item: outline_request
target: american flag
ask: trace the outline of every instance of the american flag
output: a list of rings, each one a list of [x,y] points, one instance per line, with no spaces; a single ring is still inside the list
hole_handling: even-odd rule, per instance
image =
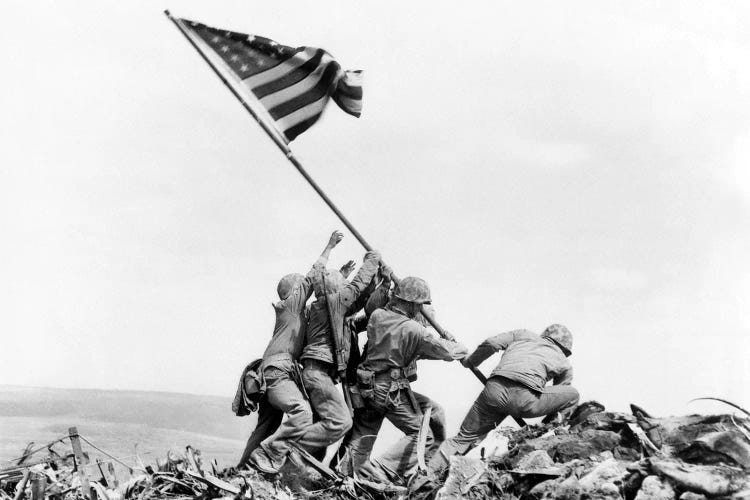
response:
[[[328,52],[320,48],[304,47],[292,48],[278,43],[268,38],[218,29],[184,19],[176,20],[202,52],[231,79],[234,87],[246,96],[249,89],[255,104],[262,107],[262,116],[271,122],[287,143],[309,128],[319,119],[330,97],[346,112],[356,117],[360,117],[362,100],[361,71],[344,71]]]

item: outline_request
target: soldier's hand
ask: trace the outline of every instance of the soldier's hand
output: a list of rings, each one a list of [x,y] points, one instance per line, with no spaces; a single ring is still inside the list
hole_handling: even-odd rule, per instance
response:
[[[456,341],[456,339],[451,333],[446,330],[444,330],[444,338],[447,340],[454,342]],[[429,315],[429,312],[428,313]]]
[[[390,281],[393,273],[393,271],[391,267],[381,262],[380,269],[379,271],[381,276],[384,280],[386,280]]]
[[[363,260],[365,261],[369,260],[373,260],[380,261],[381,259],[381,253],[375,250],[371,250],[366,253]]]
[[[330,235],[328,246],[332,248],[336,246],[343,238],[344,236],[342,232],[337,230],[336,230]]]
[[[340,268],[340,272],[345,279],[351,274],[356,266],[355,261],[351,260],[350,260]]]

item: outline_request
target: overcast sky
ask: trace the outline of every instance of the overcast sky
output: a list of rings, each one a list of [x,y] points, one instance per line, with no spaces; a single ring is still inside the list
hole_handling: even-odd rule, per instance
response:
[[[364,113],[358,120],[331,106],[320,122],[291,145],[300,160],[398,274],[424,277],[430,284],[439,321],[471,349],[489,335],[520,327],[540,332],[551,323],[564,323],[574,332],[574,382],[585,399],[596,399],[617,411],[634,402],[659,415],[725,409],[687,401],[700,396],[723,397],[748,406],[750,337],[750,44],[750,9],[742,2],[546,2],[530,4],[489,2],[172,2],[102,0],[71,2],[6,2],[2,4],[0,115],[0,278],[1,384],[160,390],[232,396],[242,367],[261,354],[272,332],[276,282],[283,274],[307,271],[333,230],[343,227],[166,18],[161,10],[218,27],[267,36],[287,45],[323,46],[346,68],[365,71]],[[423,360],[416,388],[447,405],[450,428],[454,430],[481,387],[461,365]],[[334,266],[363,257],[361,248],[349,233],[331,258]]]

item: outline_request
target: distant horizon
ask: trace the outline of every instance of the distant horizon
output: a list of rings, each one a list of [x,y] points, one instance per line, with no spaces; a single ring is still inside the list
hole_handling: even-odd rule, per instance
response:
[[[31,386],[11,384],[4,384],[0,383],[0,390],[5,389],[27,389],[61,391],[80,391],[103,392],[111,391],[113,392],[176,395],[200,398],[214,398],[223,400],[225,402],[231,401],[235,395],[228,396],[213,394],[190,393],[186,392],[139,389],[129,389],[82,387]],[[681,413],[677,412],[669,415],[653,415],[656,417],[663,417],[692,414],[702,414],[707,415],[714,414],[739,412],[740,411],[716,399],[724,399],[746,409],[747,405],[720,396],[704,395],[700,395],[687,402],[686,400],[686,405],[693,404],[716,407],[717,411],[702,410],[697,409]],[[614,410],[608,407],[606,400],[597,400],[582,398],[581,403],[588,401],[597,401],[605,406],[605,411],[617,411],[621,413],[629,413],[629,408],[626,410]],[[448,422],[449,428],[453,425],[456,426],[461,422]],[[632,404],[641,405],[637,402],[632,402]],[[700,399],[702,398],[717,398],[715,399]],[[722,407],[726,411],[719,411]],[[504,423],[509,424],[509,419]],[[643,409],[650,411],[647,407]]]
[[[154,394],[171,394],[201,397],[209,397],[226,399],[231,401],[234,395],[228,396],[214,394],[198,393],[194,393],[178,391],[153,390],[145,389],[128,389],[97,387],[71,387],[49,386],[6,384],[0,383],[0,388],[21,389],[63,390],[86,391],[103,391],[132,392],[138,392]]]

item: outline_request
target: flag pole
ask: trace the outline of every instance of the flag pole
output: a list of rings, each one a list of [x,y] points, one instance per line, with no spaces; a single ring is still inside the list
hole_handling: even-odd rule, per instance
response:
[[[233,94],[279,148],[290,162],[367,251],[373,251],[372,247],[349,221],[301,164],[284,140],[279,137],[279,133],[258,116],[256,112],[245,99],[231,84],[216,66],[188,34],[178,20],[171,15],[169,10],[164,10],[165,14],[185,37],[224,84]],[[422,314],[442,338],[451,338],[428,310],[422,309]],[[474,366],[468,368],[484,385],[488,379]],[[393,274],[392,279],[397,285],[399,280]]]

